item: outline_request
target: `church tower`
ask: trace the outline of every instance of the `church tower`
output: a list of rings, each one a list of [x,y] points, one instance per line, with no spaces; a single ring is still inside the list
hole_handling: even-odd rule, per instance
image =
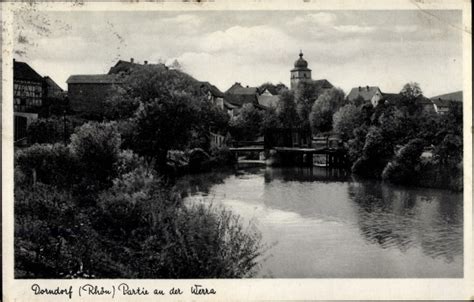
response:
[[[296,89],[299,83],[305,81],[311,80],[311,69],[308,68],[308,64],[306,60],[303,59],[303,54],[300,49],[299,59],[295,61],[294,65],[294,69],[291,70],[291,90],[292,90]]]

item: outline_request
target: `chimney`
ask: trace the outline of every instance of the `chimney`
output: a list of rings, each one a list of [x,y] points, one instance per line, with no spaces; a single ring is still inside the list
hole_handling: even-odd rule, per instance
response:
[[[367,91],[369,91],[369,86],[367,84]]]
[[[147,65],[148,63],[149,62],[145,60],[144,63],[144,65]]]
[[[130,61],[132,63],[134,63],[134,58],[131,58]]]
[[[361,91],[361,86],[359,86],[359,91]]]

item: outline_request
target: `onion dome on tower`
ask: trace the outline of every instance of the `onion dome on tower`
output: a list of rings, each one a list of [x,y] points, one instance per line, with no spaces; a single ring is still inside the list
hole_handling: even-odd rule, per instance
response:
[[[293,90],[297,88],[299,84],[299,83],[304,82],[311,81],[311,69],[308,68],[308,62],[304,59],[303,58],[303,54],[301,50],[300,49],[299,58],[299,59],[295,61],[294,66],[294,70],[293,68],[290,72],[291,79],[290,77],[291,89]]]
[[[306,60],[304,59],[303,58],[303,54],[301,50],[300,49],[299,59],[295,61],[294,65],[295,69],[306,68],[308,67],[308,64]]]

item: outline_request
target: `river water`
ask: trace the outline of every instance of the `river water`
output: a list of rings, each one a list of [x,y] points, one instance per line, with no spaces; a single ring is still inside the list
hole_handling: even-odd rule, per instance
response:
[[[261,264],[258,277],[273,278],[442,278],[463,276],[463,195],[444,190],[392,186],[378,181],[359,181],[341,171],[318,168],[279,168],[261,167],[227,172],[216,172],[184,176],[177,185],[186,195],[186,202],[202,202],[222,205],[242,217],[245,223],[253,223],[261,231],[263,241],[269,248]]]

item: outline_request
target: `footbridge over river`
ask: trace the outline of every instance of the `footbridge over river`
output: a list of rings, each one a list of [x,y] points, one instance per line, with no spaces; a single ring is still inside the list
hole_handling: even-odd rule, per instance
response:
[[[312,137],[305,132],[291,130],[281,131],[274,131],[270,134],[266,134],[263,141],[242,141],[234,142],[229,150],[234,153],[238,160],[243,163],[252,162],[268,163],[275,159],[279,160],[281,164],[310,166],[314,164],[314,155],[322,155],[325,160],[324,166],[339,168],[347,167],[347,151],[344,147],[342,141],[336,136]],[[258,156],[259,160],[251,159],[239,159],[239,155],[252,154]]]

